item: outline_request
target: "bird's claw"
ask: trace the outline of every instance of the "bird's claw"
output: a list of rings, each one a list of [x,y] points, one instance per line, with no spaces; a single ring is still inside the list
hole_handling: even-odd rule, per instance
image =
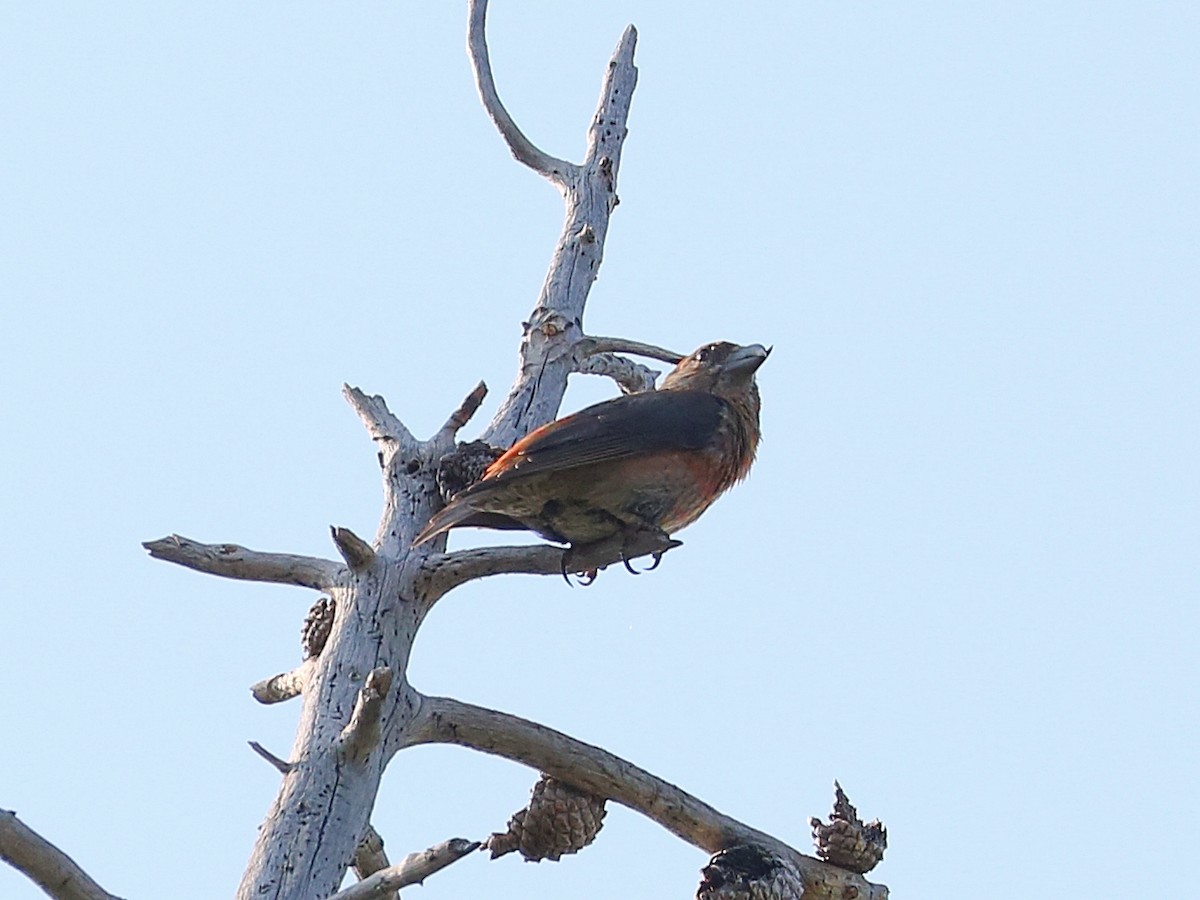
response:
[[[577,574],[580,585],[585,587],[590,585],[595,581],[598,576],[598,568],[593,568],[583,569],[577,572],[571,573],[572,548],[563,551],[561,563],[561,573],[564,579],[570,587],[574,587],[575,583],[571,578],[571,574]]]
[[[643,571],[653,571],[658,567],[662,560],[665,551],[660,551],[652,554],[653,563],[646,569]]]

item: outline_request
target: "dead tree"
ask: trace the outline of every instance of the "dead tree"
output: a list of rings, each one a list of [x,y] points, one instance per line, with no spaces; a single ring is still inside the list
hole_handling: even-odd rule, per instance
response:
[[[370,543],[344,528],[331,529],[340,560],[253,551],[234,544],[207,545],[176,535],[146,543],[150,556],[214,575],[299,586],[321,592],[304,627],[305,660],[294,670],[262,681],[252,691],[262,704],[303,698],[297,736],[286,761],[252,744],[283,776],[279,793],[262,827],[238,892],[242,899],[383,898],[486,844],[494,855],[517,850],[529,858],[557,858],[593,840],[609,799],[642,813],[715,858],[704,870],[699,897],[885,898],[887,889],[861,877],[878,859],[885,838],[879,823],[861,824],[842,793],[829,826],[813,820],[821,859],[801,853],[775,838],[737,821],[629,762],[542,725],[451,698],[421,695],[406,680],[410,652],[424,619],[436,603],[464,582],[501,573],[559,574],[561,550],[548,545],[491,547],[446,553],[444,537],[414,549],[410,542],[441,502],[437,484],[438,463],[456,448],[456,436],[477,409],[487,391],[481,382],[428,440],[417,439],[380,398],[346,385],[344,393],[376,445],[383,476],[384,509],[377,533]],[[658,373],[629,359],[629,355],[674,362],[678,354],[632,340],[587,335],[581,325],[586,300],[602,258],[637,73],[633,61],[637,32],[628,27],[609,62],[581,164],[555,158],[536,147],[519,129],[497,97],[485,40],[486,0],[470,0],[468,49],[483,104],[516,159],[548,179],[565,197],[566,218],[542,291],[523,330],[518,375],[482,440],[501,448],[555,417],[571,373],[608,375],[625,391],[652,390]],[[436,742],[458,744],[525,764],[542,774],[529,807],[514,817],[508,830],[483,842],[454,839],[390,865],[369,820],[383,772],[395,753],[409,746]],[[6,813],[0,816],[0,854],[57,897],[110,898],[67,858]],[[621,560],[620,547],[581,562],[598,568]],[[352,865],[362,881],[338,893]]]

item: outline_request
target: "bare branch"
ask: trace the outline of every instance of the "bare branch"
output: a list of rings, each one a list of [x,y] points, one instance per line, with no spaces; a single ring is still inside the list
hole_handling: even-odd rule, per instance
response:
[[[424,697],[412,735],[418,743],[453,743],[514,760],[559,779],[582,791],[620,803],[654,820],[684,840],[710,853],[740,844],[752,844],[792,859],[815,897],[825,896],[820,888],[827,886],[853,886],[859,893],[839,896],[858,896],[866,900],[881,900],[888,895],[885,887],[870,884],[859,876],[800,853],[776,838],[733,819],[686,792],[607,751],[526,719],[442,697]]]
[[[275,755],[269,751],[256,741],[249,741],[248,744],[252,750],[279,771],[283,776],[289,774],[294,768],[294,764],[286,761]]]
[[[624,394],[638,393],[653,390],[660,372],[613,353],[593,353],[583,358],[576,366],[576,371],[582,374],[592,374],[608,377],[615,381]]]
[[[263,704],[272,704],[286,701],[298,696],[304,691],[316,667],[316,659],[309,659],[293,670],[279,674],[254,684],[251,688],[252,694],[257,701]]]
[[[331,535],[337,548],[352,571],[360,572],[370,567],[375,558],[375,552],[373,548],[349,529],[343,527],[331,526]]]
[[[456,838],[442,843],[423,851],[411,854],[398,864],[378,872],[355,885],[334,895],[330,900],[385,900],[390,893],[410,885],[422,883],[424,879],[477,850],[480,846],[479,842]]]
[[[675,366],[685,355],[653,345],[628,339],[611,337],[587,336],[579,340],[576,345],[576,352],[584,356],[601,353],[624,353],[667,362]]]
[[[608,174],[610,182],[614,182],[623,142],[627,134],[626,124],[637,73],[633,60],[637,39],[637,32],[633,25],[628,25],[619,41],[604,77],[598,105],[589,133],[588,149],[583,165],[584,169],[598,168]],[[612,206],[617,202],[615,192],[612,196]]]
[[[521,131],[500,100],[491,68],[485,30],[487,7],[487,0],[469,0],[468,51],[482,103],[516,160],[537,172],[561,188],[572,179],[578,167],[574,164],[551,156],[534,145]]]
[[[622,540],[620,536],[612,540],[570,550],[547,544],[478,548],[433,555],[424,561],[422,568],[426,595],[436,598],[467,581],[498,574],[560,575],[563,571],[574,572],[603,569],[616,563],[666,551],[682,545],[680,541],[650,532],[643,532]]]
[[[363,763],[380,742],[380,719],[383,703],[393,679],[391,668],[383,666],[371,670],[359,692],[351,718],[341,733],[340,739],[342,750],[347,759],[355,763]]]
[[[436,449],[443,449],[447,452],[453,448],[454,439],[460,429],[466,425],[478,409],[487,394],[487,385],[481,380],[476,387],[468,394],[459,407],[448,419],[436,435],[431,439],[430,444]]]
[[[372,825],[368,825],[366,832],[355,851],[353,865],[359,879],[363,880],[391,865],[385,849],[383,838]],[[393,893],[384,895],[384,900],[394,900],[397,895]]]
[[[366,427],[372,439],[378,441],[392,441],[409,451],[414,450],[418,443],[416,439],[401,421],[388,408],[384,399],[377,395],[367,395],[358,388],[343,384],[343,395],[353,408]]]
[[[14,811],[0,810],[0,858],[29,878],[55,900],[120,900],[115,896],[105,891],[68,856],[18,819]]]
[[[343,576],[344,568],[334,561],[318,558],[287,554],[254,551],[235,544],[204,544],[179,535],[171,535],[162,539],[142,543],[153,558],[175,563],[198,571],[230,578],[269,583],[289,584],[325,591],[336,585]]]

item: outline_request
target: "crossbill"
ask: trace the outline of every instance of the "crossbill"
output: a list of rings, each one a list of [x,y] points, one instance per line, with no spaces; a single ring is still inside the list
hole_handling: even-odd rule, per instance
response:
[[[534,430],[493,461],[479,481],[457,493],[414,539],[414,547],[454,528],[467,526],[529,530],[553,542],[569,544],[572,550],[617,538],[631,543],[634,536],[648,531],[666,537],[693,522],[726,490],[746,476],[755,457],[760,435],[760,397],[754,375],[771,351],[761,345],[707,344],[685,358],[664,378],[659,390],[623,396],[591,406]],[[569,554],[564,556],[564,575],[569,564]]]

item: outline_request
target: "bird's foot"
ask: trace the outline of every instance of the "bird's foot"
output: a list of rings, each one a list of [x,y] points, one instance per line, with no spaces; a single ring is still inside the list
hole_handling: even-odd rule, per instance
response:
[[[659,529],[644,527],[631,527],[602,540],[584,544],[574,544],[563,553],[561,570],[565,580],[572,585],[571,574],[581,575],[581,583],[585,585],[593,583],[600,569],[619,561],[634,575],[657,568],[665,552],[681,545],[681,541],[675,540]],[[646,570],[637,570],[632,563],[635,558],[651,555],[653,563]]]

